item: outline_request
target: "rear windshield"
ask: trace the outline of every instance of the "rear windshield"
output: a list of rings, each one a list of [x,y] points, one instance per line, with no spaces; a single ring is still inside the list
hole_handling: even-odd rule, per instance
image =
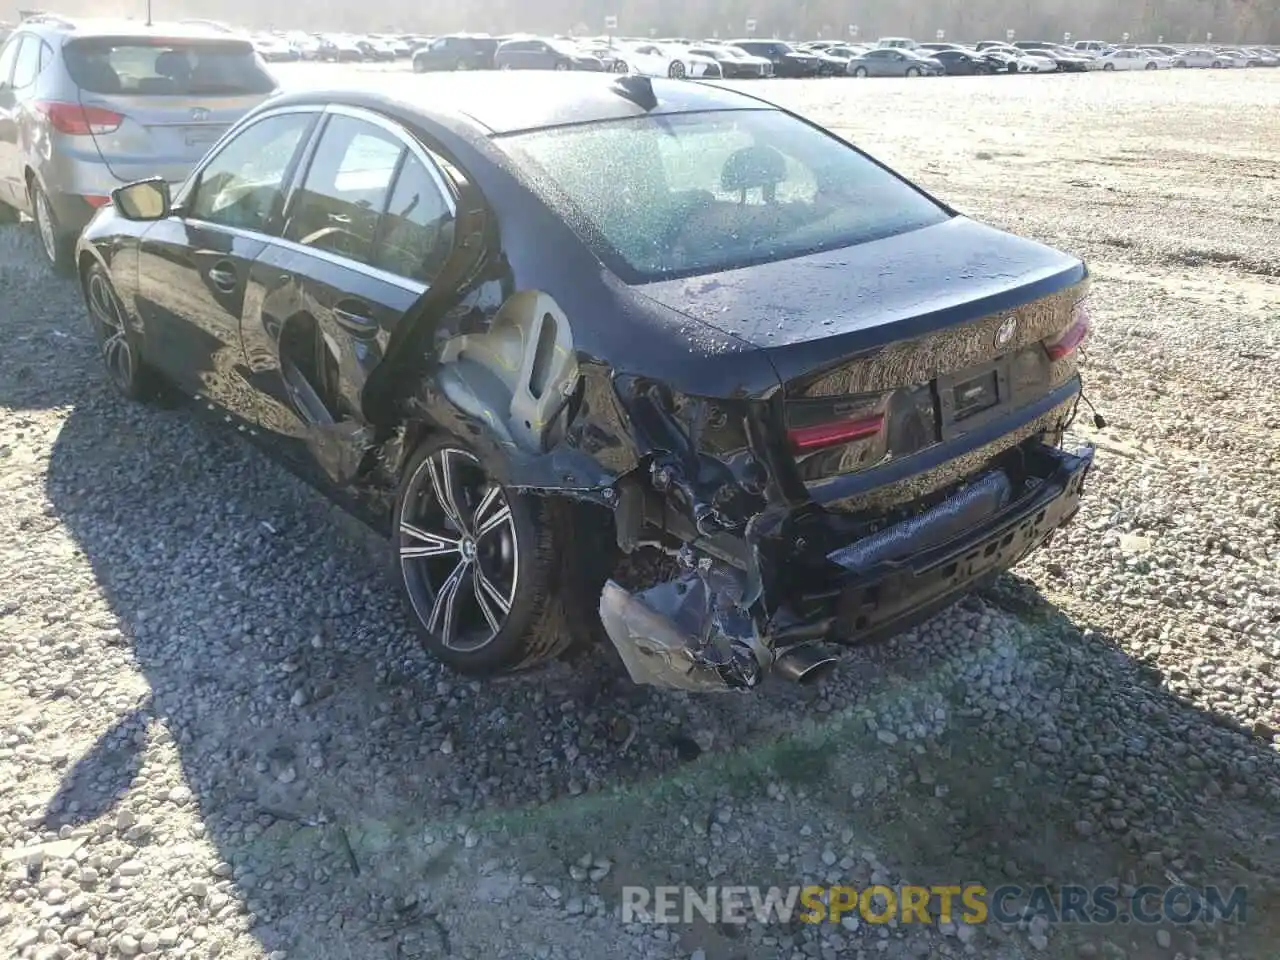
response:
[[[927,197],[844,142],[777,110],[732,110],[643,117],[519,133],[497,139],[532,175],[530,179],[553,207],[562,209],[583,238],[624,280],[633,283],[726,270],[889,237],[946,220],[950,215]]]
[[[69,72],[78,86],[93,93],[167,96],[265,94],[274,90],[274,81],[258,63],[251,43],[239,40],[144,40],[136,38],[93,38],[74,41],[65,47],[65,57]]]

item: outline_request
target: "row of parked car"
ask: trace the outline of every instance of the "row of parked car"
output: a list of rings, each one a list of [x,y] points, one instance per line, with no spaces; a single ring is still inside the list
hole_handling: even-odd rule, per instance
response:
[[[795,43],[778,39],[750,38],[697,40],[691,38],[583,37],[457,33],[434,37],[415,35],[312,35],[293,33],[254,38],[259,51],[266,60],[392,61],[409,58],[416,72],[499,69],[586,70],[673,77],[715,78],[920,76],[1103,71],[1189,67],[1217,68],[1280,65],[1280,52],[1267,48],[1142,46],[1134,44],[1113,45],[1100,41],[1078,41],[1072,45],[1046,41],[917,42],[907,37],[886,37],[870,45],[828,40]]]

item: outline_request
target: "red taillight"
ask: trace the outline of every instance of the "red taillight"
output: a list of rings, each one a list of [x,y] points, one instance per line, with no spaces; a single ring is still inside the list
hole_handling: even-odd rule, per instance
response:
[[[881,431],[884,421],[882,413],[872,416],[851,420],[840,421],[788,429],[787,436],[794,453],[806,453],[825,448],[875,436]]]
[[[1043,341],[1051,361],[1057,361],[1073,353],[1087,337],[1091,328],[1090,317],[1086,306],[1082,301],[1074,309],[1070,325],[1059,334]]]
[[[58,132],[69,135],[80,136],[108,134],[117,130],[124,118],[122,114],[103,108],[83,105],[78,103],[51,101],[40,101],[36,105]]]

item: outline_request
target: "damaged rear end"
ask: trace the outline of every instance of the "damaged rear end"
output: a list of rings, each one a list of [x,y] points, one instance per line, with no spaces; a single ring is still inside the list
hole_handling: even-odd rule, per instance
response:
[[[1076,354],[1089,331],[1087,271],[1076,259],[957,217],[945,224],[856,248],[699,281],[652,284],[644,295],[764,348],[778,373],[779,386],[765,395],[728,400],[671,396],[659,389],[622,389],[634,421],[656,452],[647,469],[622,478],[616,517],[623,549],[656,543],[681,559],[680,575],[636,594],[611,581],[602,595],[599,614],[635,681],[696,692],[752,688],[774,670],[793,680],[813,679],[834,662],[833,647],[885,637],[911,627],[1026,556],[1076,513],[1093,451],[1062,449],[1063,437],[1082,394]],[[769,291],[782,289],[844,291],[785,306],[792,323],[781,337]],[[860,295],[857,281],[825,288],[805,280],[837,266],[855,277],[877,276],[873,297]]]

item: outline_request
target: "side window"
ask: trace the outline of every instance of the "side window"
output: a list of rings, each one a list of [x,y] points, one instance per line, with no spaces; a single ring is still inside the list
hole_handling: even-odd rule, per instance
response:
[[[426,283],[434,281],[452,249],[454,237],[454,218],[436,180],[416,156],[409,153],[395,184],[386,212],[382,219],[373,265],[396,275]]]
[[[19,36],[13,36],[0,50],[0,85],[7,83],[10,79],[19,48],[23,38]]]
[[[377,125],[342,115],[332,115],[328,121],[308,170],[302,189],[297,194],[285,231],[285,239],[367,264],[371,263],[377,230],[404,147],[397,137]]]
[[[12,86],[16,89],[21,89],[34,83],[40,69],[41,48],[42,44],[38,38],[31,36],[25,36],[17,55],[12,80]]]
[[[315,119],[315,114],[292,113],[268,117],[251,125],[226,144],[222,148],[201,172],[188,207],[188,215],[193,218],[218,225],[261,232],[269,231],[274,220],[282,211],[284,182],[300,143]]]

